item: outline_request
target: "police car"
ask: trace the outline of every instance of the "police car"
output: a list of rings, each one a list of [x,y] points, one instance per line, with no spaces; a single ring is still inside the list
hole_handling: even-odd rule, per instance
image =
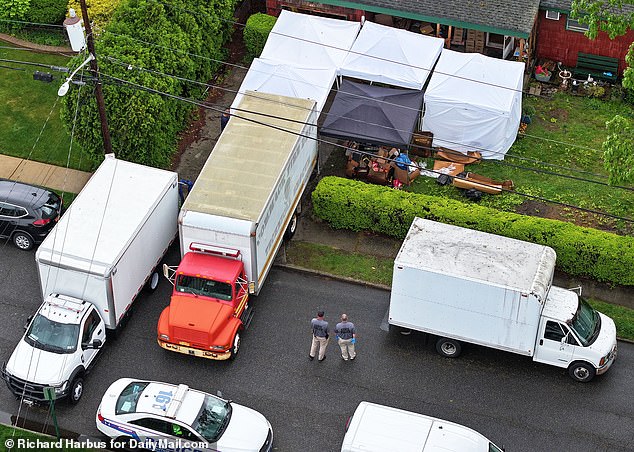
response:
[[[119,448],[138,448],[154,450],[193,451],[242,451],[269,452],[272,448],[272,427],[264,416],[254,410],[206,393],[192,389],[183,384],[178,385],[125,378],[113,382],[104,395],[96,415],[96,425],[99,431],[111,438],[111,446]]]

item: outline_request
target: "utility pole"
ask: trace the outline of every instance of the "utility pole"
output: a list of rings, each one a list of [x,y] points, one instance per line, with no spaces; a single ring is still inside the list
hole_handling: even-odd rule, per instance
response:
[[[91,72],[96,81],[95,94],[100,120],[105,154],[109,154],[113,152],[107,119],[102,89],[102,84],[99,75],[97,60],[95,58],[90,61]],[[86,4],[86,0],[80,0],[82,15],[86,32],[87,47],[90,54],[95,55],[94,41]]]

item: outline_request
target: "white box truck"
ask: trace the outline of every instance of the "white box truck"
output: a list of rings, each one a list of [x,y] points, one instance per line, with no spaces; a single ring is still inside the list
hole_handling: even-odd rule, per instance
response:
[[[295,230],[301,199],[317,160],[317,113],[314,101],[248,91],[240,103],[237,116],[231,117],[181,209],[178,221],[182,259],[176,271],[165,266],[165,276],[175,284],[170,304],[161,314],[158,324],[158,344],[165,349],[185,354],[219,360],[234,358],[240,346],[240,333],[251,318],[249,294],[257,295],[261,289],[284,237],[291,237]]]
[[[615,360],[617,352],[616,329],[612,319],[596,311],[574,291],[552,286],[556,257],[554,250],[545,246],[423,219],[415,218],[395,260],[388,318],[388,323],[404,329],[415,330],[437,336],[436,349],[440,354],[449,357],[457,357],[461,351],[461,342],[471,343],[529,356],[535,361],[566,368],[573,380],[588,382],[596,375],[606,372]]]
[[[178,200],[178,181],[176,173],[115,159],[111,153],[102,163],[35,253],[44,302],[30,321],[23,336],[3,370],[3,377],[10,390],[18,397],[35,402],[44,402],[46,388],[53,388],[57,398],[68,397],[72,403],[78,402],[83,392],[83,379],[106,340],[106,330],[116,330],[129,315],[133,302],[143,287],[155,290],[159,280],[157,268],[177,233]]]

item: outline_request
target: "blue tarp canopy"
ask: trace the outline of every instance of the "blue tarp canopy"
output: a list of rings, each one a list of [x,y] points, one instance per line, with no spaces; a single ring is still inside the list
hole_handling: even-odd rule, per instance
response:
[[[394,146],[401,148],[408,148],[412,135],[418,125],[424,92],[416,90],[390,88],[354,82],[344,79],[336,93],[331,107],[328,113],[324,115],[323,124],[320,130],[321,135],[344,139],[348,139],[368,144]]]

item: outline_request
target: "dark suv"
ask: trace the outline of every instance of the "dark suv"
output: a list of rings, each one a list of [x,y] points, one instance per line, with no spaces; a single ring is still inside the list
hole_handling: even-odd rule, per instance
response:
[[[62,204],[62,200],[58,195],[44,188],[4,179],[0,179],[0,237],[10,238],[17,247],[23,250],[30,250],[37,244],[41,243],[60,217]]]

